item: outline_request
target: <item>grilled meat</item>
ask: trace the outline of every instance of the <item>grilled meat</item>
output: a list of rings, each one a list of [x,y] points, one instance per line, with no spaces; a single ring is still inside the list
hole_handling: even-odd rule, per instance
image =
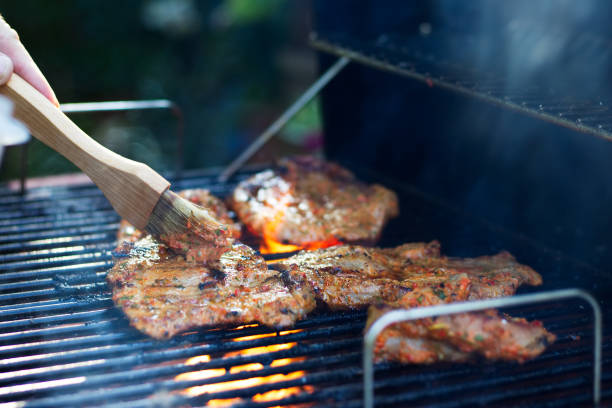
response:
[[[178,195],[192,202],[197,205],[207,208],[219,221],[229,227],[232,237],[238,239],[241,233],[241,224],[235,223],[223,201],[213,195],[207,189],[187,189],[178,192]],[[125,220],[121,220],[117,238],[118,242],[125,241],[129,241],[134,242],[145,236],[144,232],[137,229]]]
[[[408,280],[412,274],[424,271],[435,271],[441,283],[445,276],[464,273],[469,277],[471,286],[468,298],[470,300],[493,298],[513,295],[521,284],[528,284],[534,286],[542,285],[542,277],[531,268],[521,264],[508,252],[503,251],[495,255],[472,258],[456,258],[450,257],[424,258],[403,270]]]
[[[346,245],[312,251],[303,251],[278,263],[273,267],[286,273],[295,282],[308,285],[313,290],[318,301],[333,309],[344,309],[359,308],[378,303],[393,303],[399,301],[406,294],[420,288],[432,288],[440,299],[451,301],[497,297],[513,294],[520,284],[540,285],[541,276],[528,267],[520,264],[507,252],[502,252],[496,255],[462,259],[440,256],[438,243],[434,241],[429,243],[406,244],[393,248],[382,249]]]
[[[310,290],[299,285],[286,286],[278,272],[268,269],[264,260],[251,249],[241,244],[236,244],[213,262],[207,265],[174,253],[165,246],[155,241],[149,236],[138,241],[122,243],[115,252],[116,260],[114,267],[108,273],[107,280],[112,289],[114,303],[122,309],[134,327],[152,337],[160,339],[169,338],[182,331],[203,325],[221,325],[256,322],[275,327],[285,327],[293,325],[297,320],[305,317],[316,305]]]
[[[395,193],[377,184],[368,185],[356,180],[352,173],[338,165],[310,157],[300,157],[281,160],[275,170],[263,171],[240,183],[235,190],[231,198],[230,203],[240,219],[253,234],[268,238],[280,243],[297,245],[306,248],[314,248],[334,245],[340,242],[352,242],[373,243],[377,241],[384,226],[389,219],[398,215],[398,202]]]
[[[374,351],[376,361],[384,360],[405,363],[431,363],[443,361],[454,362],[462,362],[472,360],[478,355],[487,359],[523,362],[536,357],[544,351],[547,346],[555,340],[555,336],[547,331],[539,321],[529,322],[522,318],[513,318],[505,315],[501,316],[494,310],[450,315],[393,324],[384,329],[376,339]],[[447,302],[440,299],[432,288],[424,288],[405,295],[401,300],[392,305],[377,305],[369,307],[366,328],[384,314],[395,309],[407,309],[417,305],[426,306]]]

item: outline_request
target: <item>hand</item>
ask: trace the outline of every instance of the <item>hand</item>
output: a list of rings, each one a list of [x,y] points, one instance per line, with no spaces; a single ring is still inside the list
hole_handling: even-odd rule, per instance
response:
[[[19,39],[17,32],[10,27],[0,15],[0,85],[6,84],[13,72],[13,71],[19,75],[28,82],[54,104],[59,107],[59,103],[52,89],[35,63]]]

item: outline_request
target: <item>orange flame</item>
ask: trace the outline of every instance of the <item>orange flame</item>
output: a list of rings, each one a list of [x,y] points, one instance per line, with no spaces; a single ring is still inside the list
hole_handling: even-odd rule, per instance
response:
[[[297,245],[283,244],[269,238],[264,237],[259,249],[260,254],[266,254],[285,253],[297,251],[303,248]]]
[[[342,244],[342,242],[334,238],[333,237],[322,241],[318,241],[307,243],[301,246],[289,244],[283,244],[278,242],[271,238],[264,235],[263,240],[260,246],[259,250],[261,254],[271,254],[292,252],[304,249],[307,250],[312,250],[324,248]]]
[[[259,249],[261,254],[268,254],[294,252],[302,249],[311,250],[330,247],[336,245],[341,244],[341,242],[332,236],[320,241],[310,242],[302,245],[298,245],[287,243],[283,243],[279,242],[275,239],[277,227],[282,224],[284,217],[284,212],[279,211],[275,214],[274,218],[264,225],[262,232],[262,242]],[[282,196],[279,200],[279,208],[282,208],[286,200]]]

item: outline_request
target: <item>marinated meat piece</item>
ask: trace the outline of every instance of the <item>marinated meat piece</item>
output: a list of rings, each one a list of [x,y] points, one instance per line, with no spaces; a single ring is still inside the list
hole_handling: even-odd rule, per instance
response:
[[[282,159],[275,170],[263,171],[240,183],[232,195],[230,204],[240,219],[253,234],[279,243],[296,245],[306,248],[318,248],[334,245],[340,242],[352,242],[373,243],[377,241],[384,226],[389,219],[398,215],[398,202],[395,193],[377,184],[368,185],[357,180],[352,173],[336,164],[309,157]]]
[[[466,362],[481,356],[489,360],[498,360],[522,362],[539,356],[556,337],[542,327],[540,321],[528,322],[524,319],[499,316],[495,311],[478,313],[469,313],[437,318],[426,323],[401,323],[392,325],[381,333],[376,342],[374,352],[376,361],[394,361],[406,364],[427,364],[444,361],[449,362]],[[371,311],[372,316],[376,316],[374,311]]]
[[[513,294],[520,284],[541,285],[541,276],[528,267],[520,264],[509,254],[505,252],[496,255],[462,259],[440,256],[438,243],[434,241],[429,243],[406,244],[393,248],[382,249],[346,245],[312,251],[303,251],[274,265],[275,268],[288,274],[292,280],[311,287],[318,301],[333,309],[345,309],[360,308],[377,303],[392,303],[418,288],[431,288],[440,299],[450,301],[496,297]]]
[[[241,233],[241,225],[233,220],[230,215],[229,211],[223,202],[218,198],[213,195],[206,189],[189,189],[178,192],[178,195],[192,202],[197,205],[207,208],[221,223],[229,227],[232,237],[238,239]],[[117,236],[118,242],[125,241],[135,242],[146,235],[144,232],[137,229],[125,220],[121,220]]]
[[[421,260],[405,270],[408,276],[412,274],[413,269],[425,268],[435,270],[443,275],[447,274],[466,273],[470,278],[471,286],[469,300],[492,298],[513,295],[519,286],[524,283],[534,286],[542,285],[542,277],[531,268],[521,264],[508,252],[503,251],[493,256],[482,256],[474,258],[430,257]]]
[[[436,241],[429,243],[405,244],[395,248],[383,249],[344,245],[311,251],[302,251],[293,256],[275,263],[271,267],[286,273],[292,281],[305,284],[312,289],[318,301],[335,310],[361,308],[373,303],[384,301],[396,301],[407,291],[412,290],[412,283],[406,285],[401,282],[402,268],[413,260],[429,256],[439,256],[439,245]]]
[[[513,318],[505,315],[501,316],[494,310],[450,315],[393,324],[383,330],[376,340],[374,351],[376,361],[384,360],[405,363],[431,363],[443,361],[454,362],[462,362],[472,360],[478,355],[487,359],[523,362],[536,357],[544,351],[548,344],[554,342],[555,336],[547,331],[539,321],[529,322],[522,318]],[[436,296],[432,288],[418,289],[407,295],[394,305],[376,305],[369,308],[366,329],[385,313],[398,308],[407,309],[418,305],[425,306],[448,302]]]
[[[213,263],[206,265],[175,254],[165,246],[155,241],[149,236],[134,243],[125,242],[115,251],[116,261],[114,267],[108,272],[107,281],[112,289],[114,303],[122,309],[134,327],[155,338],[164,339],[191,328],[207,325],[222,325],[255,322],[274,327],[291,327],[297,320],[305,317],[316,305],[310,290],[297,285],[286,286],[278,272],[268,269],[264,260],[251,249],[241,244],[236,244]]]

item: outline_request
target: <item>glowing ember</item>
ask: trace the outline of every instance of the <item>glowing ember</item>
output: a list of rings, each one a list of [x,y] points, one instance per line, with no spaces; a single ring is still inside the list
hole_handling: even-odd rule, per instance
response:
[[[248,371],[255,371],[263,369],[265,367],[260,363],[252,363],[243,365],[237,366],[235,366],[230,369],[230,374],[233,374]]]
[[[252,340],[269,337],[273,337],[276,336],[276,333],[264,333],[266,334],[262,334],[254,335],[244,336],[232,339],[233,342],[249,341]]]
[[[243,389],[262,385],[294,380],[305,376],[305,371],[297,371],[284,374],[276,374],[196,386],[185,389],[182,393],[189,396],[197,396],[207,393],[215,393]],[[189,381],[206,379],[245,372],[255,372],[265,369],[264,363],[253,362],[234,366],[230,368],[217,368],[181,373],[174,378],[178,381]],[[223,359],[239,356],[250,356],[291,349],[296,346],[296,341],[287,343],[275,344],[238,350],[225,353]],[[259,402],[274,401],[304,392],[313,392],[314,388],[310,386],[300,386],[275,390],[255,395],[252,401]],[[296,329],[278,332],[244,336],[231,340],[234,342],[239,342],[286,335],[301,332],[301,329]],[[225,407],[244,400],[240,398],[230,398],[226,399],[213,399],[207,402],[208,407]],[[294,358],[284,358],[273,360],[268,367],[277,367],[286,366],[292,363],[305,361],[306,357],[298,357]],[[190,357],[185,363],[186,366],[210,362],[212,358],[208,355]],[[244,327],[252,327],[248,325]]]
[[[231,398],[227,399],[217,399],[209,400],[207,404],[205,405],[208,407],[227,407],[242,401],[242,399],[240,398]]]
[[[247,328],[257,327],[260,325],[255,323],[256,324],[252,324],[242,325],[237,327],[232,330],[236,331],[241,330]]]
[[[295,358],[286,358],[274,360],[271,362],[270,367],[278,367],[288,365],[293,363],[305,361],[306,357],[299,357]]]
[[[295,333],[298,333],[304,330],[300,329],[292,329],[294,330],[289,330],[281,331],[277,333],[268,333],[246,336],[240,337],[232,339],[233,342],[237,342],[253,340],[263,338],[279,336],[282,336]]]
[[[264,384],[270,384],[285,381],[295,380],[304,376],[306,372],[302,371],[298,371],[285,374],[277,374],[261,377],[256,377],[213,384],[209,384],[187,388],[183,393],[184,393],[190,396],[198,396],[207,393],[212,393],[235,390],[253,387]]]
[[[196,365],[202,363],[209,362],[210,360],[210,356],[208,355],[200,355],[202,356],[198,356],[192,357],[186,360],[185,364],[188,365]]]
[[[251,348],[229,352],[225,354],[225,357],[246,356],[250,356],[260,354],[262,354],[289,349],[297,345],[297,343],[293,342],[291,343],[286,343],[274,345],[258,347]]]
[[[313,392],[314,388],[311,386],[304,386],[300,387],[293,387],[282,389],[276,390],[272,390],[262,394],[257,394],[253,397],[253,401],[258,402],[265,402],[283,399],[293,395],[296,395],[305,392]]]
[[[182,373],[176,376],[174,380],[180,381],[184,381],[201,380],[221,376],[227,373],[224,368],[217,368],[215,369],[209,369],[197,371]]]

